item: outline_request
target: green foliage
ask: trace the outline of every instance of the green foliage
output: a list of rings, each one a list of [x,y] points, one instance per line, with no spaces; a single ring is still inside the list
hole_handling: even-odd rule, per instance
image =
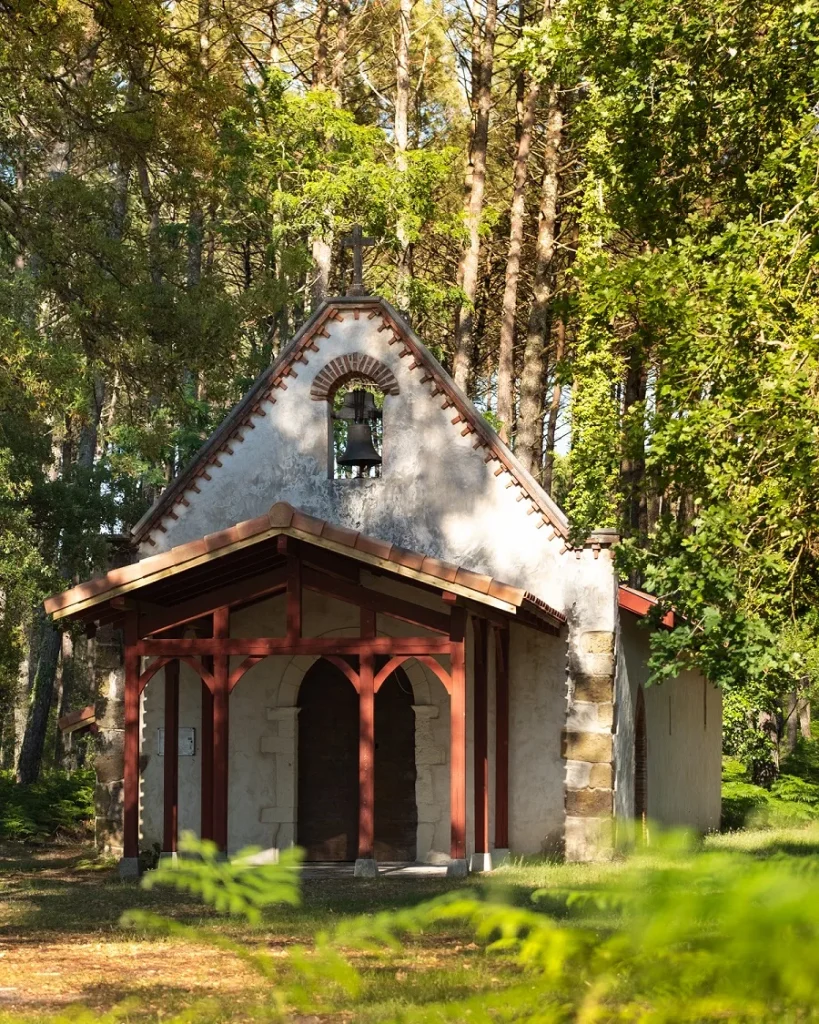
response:
[[[43,773],[37,782],[29,786],[20,786],[15,782],[13,772],[0,772],[0,838],[17,841],[41,840],[63,832],[75,834],[86,828],[94,815],[94,795],[95,775],[93,769],[80,769],[71,773],[55,770]]]
[[[732,830],[746,828],[776,828],[798,825],[819,820],[819,742],[800,739],[795,750],[782,761],[780,774],[769,788],[755,784],[751,778],[751,770],[739,760],[729,757],[723,759],[722,830]]]
[[[302,860],[301,851],[296,848],[284,850],[276,863],[258,866],[253,864],[253,855],[260,851],[250,848],[242,851],[232,860],[225,859],[214,842],[198,840],[189,833],[180,838],[179,859],[175,862],[160,862],[159,868],[145,876],[144,886],[165,885],[196,894],[219,912],[244,917],[249,923],[256,923],[260,920],[262,908],[275,904],[297,904],[299,899],[299,871]]]
[[[406,1022],[460,1020],[487,1022],[692,1021],[804,1021],[816,1019],[819,1002],[819,870],[815,857],[762,859],[739,853],[701,852],[687,836],[661,837],[606,881],[577,890],[534,892],[532,906],[515,905],[465,889],[414,907],[351,919],[318,938],[314,952],[292,951],[286,971],[266,954],[211,931],[143,915],[128,915],[132,924],[211,943],[237,955],[271,982],[271,998],[262,1018],[278,1019],[292,1009],[359,1013],[357,972],[341,956],[339,950],[358,950],[388,956],[413,936],[432,930],[466,928],[489,955],[516,963],[520,973],[497,989],[441,1004],[409,1005],[382,1019]],[[259,908],[297,899],[296,856],[282,865],[239,866],[227,876],[209,847],[188,843],[187,854],[202,856],[194,871],[184,862],[156,873],[162,881],[200,894],[213,905],[234,906],[240,916],[255,920]],[[296,975],[295,985],[287,985],[286,974]]]

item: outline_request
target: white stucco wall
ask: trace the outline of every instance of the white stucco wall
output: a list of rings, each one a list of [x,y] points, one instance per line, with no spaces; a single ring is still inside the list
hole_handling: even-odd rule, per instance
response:
[[[686,670],[673,680],[658,686],[645,687],[648,676],[649,635],[633,614],[623,611],[619,627],[616,687],[616,770],[615,809],[618,817],[626,821],[634,815],[634,715],[637,687],[643,686],[646,713],[648,818],[667,827],[688,826],[703,832],[719,827],[721,799],[722,708],[721,693],[698,673]]]
[[[561,753],[561,731],[565,723],[566,699],[565,638],[557,638],[522,627],[512,627],[510,639],[509,814],[510,848],[516,854],[553,853],[562,847],[565,817],[563,785],[565,766]]]
[[[245,429],[243,442],[233,444],[234,454],[220,454],[221,466],[208,466],[209,479],[197,480],[201,493],[188,492],[189,506],[175,506],[176,519],[167,517],[140,554],[154,554],[266,512],[277,501],[286,501],[308,513],[414,550],[492,575],[505,582],[528,589],[558,609],[582,608],[589,629],[613,628],[612,564],[606,551],[595,559],[591,551],[559,553],[564,542],[546,526],[539,528],[540,514],[528,514],[531,506],[506,473],[496,476],[497,463],[486,463],[484,449],[474,449],[474,434],[462,435],[462,424],[452,424],[453,408],[443,408],[440,395],[432,397],[429,383],[421,384],[422,368],[409,369],[411,357],[400,358],[401,344],[388,344],[389,332],[380,332],[381,318],[355,320],[351,311],[343,311],[343,320],[327,322],[328,338],[316,337],[319,352],[308,352],[308,364],[297,363],[297,377],[288,377],[286,390],[275,390],[276,401],[263,403],[264,416],[254,416],[254,430]],[[383,411],[383,474],[379,480],[333,480],[328,478],[328,403],[313,401],[309,393],[314,377],[334,358],[357,351],[377,359],[393,372],[401,394],[385,396]]]

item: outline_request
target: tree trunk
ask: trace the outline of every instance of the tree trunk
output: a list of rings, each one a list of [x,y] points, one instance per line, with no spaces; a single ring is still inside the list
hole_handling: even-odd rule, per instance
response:
[[[514,162],[513,193],[510,211],[510,233],[501,318],[497,381],[497,414],[501,423],[500,436],[505,442],[510,443],[514,428],[514,350],[517,297],[524,232],[526,187],[528,178],[528,166],[540,87],[534,79],[526,92],[521,71],[518,94],[519,134]]]
[[[73,640],[70,633],[61,634],[60,680],[58,700],[58,719],[72,710],[71,706],[75,689],[75,665]],[[65,761],[68,751],[65,738],[58,727],[55,732],[54,759],[55,768],[66,767]]]
[[[625,451],[620,470],[622,487],[625,496],[624,507],[624,522],[630,536],[647,536],[648,528],[647,504],[644,486],[645,470],[645,432],[643,424],[643,412],[646,395],[647,379],[646,352],[644,345],[638,340],[632,344],[629,354],[624,396],[623,420],[629,420]],[[628,416],[635,409],[634,415]]]
[[[59,631],[39,608],[37,614],[39,618],[37,664],[30,700],[26,729],[17,765],[17,783],[28,786],[38,780],[40,774],[42,757],[53,693],[61,640]]]
[[[336,46],[332,70],[332,87],[335,95],[335,99],[337,107],[343,107],[345,95],[346,64],[348,41],[348,32],[350,13],[350,0],[338,0],[337,7],[336,40]]]
[[[329,9],[329,0],[319,0],[316,10],[316,21],[314,59],[312,78],[312,88],[324,88],[327,84],[327,71],[328,57],[327,36]]]
[[[564,358],[566,329],[564,319],[559,319],[553,327],[554,340],[553,363],[555,374],[554,378],[546,428],[545,451],[543,461],[543,486],[549,496],[553,498],[556,430],[559,413],[562,389],[558,375],[560,361]]]
[[[563,114],[557,87],[553,84],[549,90],[543,177],[542,181],[532,298],[529,313],[520,388],[521,392],[516,453],[527,470],[536,476],[540,474],[543,442],[544,350],[552,292],[551,283],[555,243],[559,185],[559,165],[563,126]]]
[[[396,85],[394,130],[396,153],[396,166],[401,175],[406,174],[408,167],[407,153],[409,142],[408,124],[410,95],[410,52],[411,20],[413,0],[399,0],[398,39],[396,58]],[[400,310],[406,310],[409,305],[409,288],[410,270],[408,233],[403,217],[398,217],[397,234],[400,248],[399,253],[396,292],[397,304]]]
[[[480,229],[483,210],[486,179],[489,124],[491,109],[491,94],[497,15],[497,0],[486,0],[486,10],[482,33],[476,32],[480,39],[480,57],[476,62],[473,43],[473,94],[476,100],[469,159],[469,166],[465,184],[466,195],[465,218],[468,240],[458,267],[457,282],[464,295],[457,322],[453,362],[453,374],[456,384],[464,391],[467,387],[472,350],[474,346],[474,306],[477,288],[480,251]],[[478,19],[477,11],[473,10],[473,18]]]

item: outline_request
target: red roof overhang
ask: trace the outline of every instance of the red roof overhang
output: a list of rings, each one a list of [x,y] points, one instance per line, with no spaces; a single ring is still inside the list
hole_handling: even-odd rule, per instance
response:
[[[269,513],[105,574],[47,599],[44,609],[56,619],[70,618],[103,625],[121,618],[129,601],[138,600],[152,632],[203,615],[209,607],[207,593],[218,590],[222,604],[242,604],[251,580],[254,600],[282,590],[285,583],[279,538],[288,537],[310,549],[320,549],[323,561],[337,559],[429,589],[486,610],[486,614],[501,614],[531,626],[557,631],[567,622],[564,616],[531,593],[490,577],[313,517],[281,501],[272,507]]]
[[[620,585],[618,589],[618,604],[621,609],[632,613],[644,618],[658,603],[658,599],[654,596],[626,585]],[[661,618],[661,624],[669,628],[674,628],[675,622],[675,615],[673,611],[669,611]]]

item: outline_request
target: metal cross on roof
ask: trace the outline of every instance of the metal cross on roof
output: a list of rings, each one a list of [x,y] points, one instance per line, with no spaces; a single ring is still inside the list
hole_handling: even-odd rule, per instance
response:
[[[352,227],[351,234],[344,237],[342,243],[343,248],[351,248],[353,253],[353,277],[347,293],[353,295],[362,295],[367,293],[363,283],[363,247],[375,245],[375,238],[364,236],[361,226],[357,224]]]

